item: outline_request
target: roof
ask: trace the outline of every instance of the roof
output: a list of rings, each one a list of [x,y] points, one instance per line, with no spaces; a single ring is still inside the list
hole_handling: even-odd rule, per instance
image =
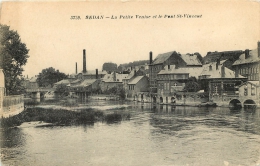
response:
[[[181,58],[184,60],[187,65],[202,65],[199,59],[198,59],[196,54],[181,54]]]
[[[260,60],[260,58],[258,56],[258,50],[256,49],[249,51],[249,56],[246,60],[245,57],[245,53],[241,54],[238,60],[236,60],[233,64],[233,66],[236,65],[251,63],[255,62],[259,62]]]
[[[227,51],[217,52],[218,51],[212,52],[208,52],[206,56],[204,57],[203,58],[204,64],[207,64],[212,62],[216,62],[218,60],[216,59],[224,60],[231,59],[235,59],[235,60],[239,58],[239,55],[243,53],[243,51],[241,50],[235,50],[231,51]]]
[[[198,77],[201,73],[203,69],[202,67],[191,67],[179,68],[175,69],[175,65],[171,65],[169,70],[167,65],[164,70],[161,70],[158,74],[158,75],[165,74],[189,74],[189,76],[192,76],[198,78]]]
[[[154,60],[152,64],[160,64],[166,61],[175,51],[171,51],[173,52],[162,53],[164,54],[159,54]]]
[[[64,79],[60,81],[55,83],[55,85],[64,84],[69,84],[71,82],[67,79]]]
[[[86,79],[77,86],[84,86],[85,87],[93,84],[96,80],[97,79]]]
[[[225,60],[224,60],[220,62],[218,69],[216,69],[216,63],[218,62],[214,62],[209,64],[203,65],[203,71],[201,73],[201,77],[202,75],[206,75],[210,76],[207,78],[221,78],[221,69]],[[235,72],[231,70],[226,67],[225,68],[225,77],[223,78],[235,78]],[[238,75],[238,78],[247,78],[240,75]],[[210,68],[210,64],[212,67],[211,71]]]
[[[69,78],[76,78],[76,75],[78,74],[73,74],[69,75]]]
[[[128,75],[125,79],[124,77],[123,79],[128,80],[132,78],[134,76],[135,72],[133,69]]]
[[[37,77],[33,77],[28,81],[32,82],[36,82],[37,81]]]
[[[81,80],[83,81],[79,80],[80,81],[82,82],[78,82],[79,84],[70,85],[72,84],[69,85],[72,87],[86,87],[93,84],[96,80],[97,79],[84,79],[86,80]]]
[[[128,84],[136,84],[144,77],[146,76],[137,76],[131,80]]]
[[[249,83],[255,85],[255,86],[259,86],[259,81],[249,81],[245,82],[237,87],[240,87]]]
[[[75,84],[81,82],[83,80],[78,79],[73,81],[72,80],[71,84]]]
[[[96,75],[96,70],[90,70],[85,73],[81,73],[84,75]],[[99,76],[101,74],[103,74],[104,75],[108,73],[105,71],[98,71]]]
[[[103,82],[122,82],[123,79],[126,79],[129,74],[121,74],[115,73],[116,75],[116,80],[114,80],[114,71],[113,73],[105,75],[104,79],[103,77]]]

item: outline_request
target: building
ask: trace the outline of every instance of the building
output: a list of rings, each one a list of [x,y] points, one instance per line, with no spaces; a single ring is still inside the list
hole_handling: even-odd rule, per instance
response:
[[[186,83],[187,83],[189,78],[192,77],[198,78],[198,77],[202,71],[203,67],[193,67],[185,68],[187,67],[178,68],[177,69],[175,65],[169,65],[171,66],[167,66],[157,74],[157,94],[156,98],[154,97],[154,102],[167,103],[181,104],[185,104],[187,103],[187,99],[185,99],[185,96],[188,96],[189,93],[185,92],[184,94],[184,90]],[[155,98],[161,99],[158,101],[157,99],[157,102]]]
[[[96,71],[88,71],[85,73],[81,72],[83,73],[78,73],[77,76],[78,79],[100,79],[104,77],[107,73],[106,71],[98,71],[96,68]]]
[[[150,56],[149,75],[151,92],[154,93],[158,92],[157,91],[157,74],[167,66],[170,68],[170,65],[175,65],[175,68],[186,67],[186,68],[191,67],[202,67],[202,64],[197,54],[180,54],[175,51],[171,51],[173,52],[169,52],[161,54],[159,54],[152,62],[152,52],[150,52]]]
[[[202,87],[203,88],[205,92],[207,92],[209,96],[209,100],[214,102],[218,104],[216,105],[223,106],[228,106],[230,101],[235,98],[239,98],[238,86],[247,81],[247,78],[240,75],[238,73],[231,70],[224,66],[225,60],[221,61],[217,60],[219,61],[215,62],[205,65],[203,65],[203,70],[199,77]]]
[[[145,76],[146,74],[146,70],[142,68],[141,68],[137,70],[132,70],[128,75],[127,77],[122,79],[123,85],[124,90],[127,91],[128,89],[128,84],[130,80],[137,76]]]
[[[234,106],[236,106],[238,102],[242,107],[253,106],[259,106],[260,104],[260,88],[259,81],[249,81],[244,83],[239,86],[239,97],[238,99],[233,101],[233,105],[235,103],[236,105]]]
[[[114,72],[113,72],[110,74],[105,75],[100,84],[101,90],[103,92],[104,92],[110,89],[115,87],[119,88],[123,88],[123,79],[126,79],[128,76],[128,74],[121,74]]]
[[[248,50],[248,49],[242,54],[240,55],[239,59],[234,62],[232,68],[233,66],[233,69],[238,71],[242,76],[247,77],[249,81],[260,81],[260,71],[259,73],[260,67],[260,42],[258,42],[258,44],[257,49],[252,50]]]
[[[2,67],[2,56],[0,56],[0,118],[4,118],[12,116],[18,114],[24,110],[24,96],[22,95],[12,95],[6,96],[5,90],[6,92],[5,85],[5,78],[4,73]]]
[[[144,76],[136,76],[130,80],[128,84],[127,85],[128,89],[127,87],[126,94],[127,98],[133,98],[133,100],[137,100],[144,102],[145,99],[147,102],[147,95],[143,95],[146,94],[149,92],[149,81],[148,77],[143,75]]]
[[[217,52],[219,51],[212,52],[208,52],[206,56],[203,57],[203,64],[207,64],[215,62],[219,61],[217,60],[221,61],[225,60],[224,65],[226,67],[232,70],[232,66],[235,61],[238,60],[240,55],[244,53],[244,51],[240,50],[235,50],[233,51],[227,51]]]

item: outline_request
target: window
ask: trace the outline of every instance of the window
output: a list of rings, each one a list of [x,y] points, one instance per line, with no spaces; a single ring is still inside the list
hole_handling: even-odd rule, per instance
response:
[[[244,96],[247,96],[248,93],[247,84],[244,88]]]
[[[254,96],[255,94],[255,88],[252,84],[251,91],[251,95]]]

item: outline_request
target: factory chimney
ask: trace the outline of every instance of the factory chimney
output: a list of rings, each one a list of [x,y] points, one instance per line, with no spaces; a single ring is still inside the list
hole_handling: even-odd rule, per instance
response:
[[[152,64],[152,59],[153,61],[152,55],[152,51],[150,51],[150,64]]]
[[[257,45],[258,45],[257,49],[258,47],[258,56],[260,59],[260,42],[259,40]]]
[[[98,69],[96,69],[96,79],[98,79]]]
[[[249,57],[249,49],[246,49],[245,52],[245,59],[248,59]]]
[[[77,61],[76,64],[76,69],[75,73],[77,74]]]
[[[83,49],[83,73],[86,73],[87,72],[86,67],[86,51],[87,50]]]

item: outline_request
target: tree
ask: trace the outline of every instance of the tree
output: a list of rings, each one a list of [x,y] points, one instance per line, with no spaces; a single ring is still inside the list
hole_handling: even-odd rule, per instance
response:
[[[191,92],[196,92],[200,90],[200,86],[196,78],[195,77],[191,77],[187,80],[189,81],[185,84],[184,91]]]
[[[29,57],[28,53],[29,51],[26,46],[26,44],[22,43],[19,34],[15,31],[9,29],[9,26],[4,25],[0,24],[0,58],[0,62],[2,66],[5,76],[5,86],[7,94],[8,95],[14,95],[21,94],[24,92],[24,88],[22,85],[22,77],[23,67],[27,62],[28,57]]]
[[[118,71],[117,70],[117,64],[111,62],[107,62],[103,64],[102,69],[103,70],[107,71],[108,72]]]
[[[51,86],[51,88],[54,84],[55,83],[63,79],[66,79],[67,77],[67,75],[61,72],[58,71],[60,70],[56,70],[52,67],[48,67],[50,68],[43,69],[41,73],[40,72],[37,79],[37,83],[38,83],[40,87],[44,87]]]

